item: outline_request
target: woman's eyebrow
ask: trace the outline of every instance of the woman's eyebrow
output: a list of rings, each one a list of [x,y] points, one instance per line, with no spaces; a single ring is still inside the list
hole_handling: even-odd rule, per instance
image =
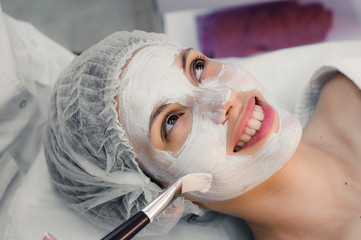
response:
[[[158,116],[169,104],[161,104],[161,105],[157,107],[155,111],[151,114],[149,124],[149,130],[150,130],[152,125],[154,121]]]
[[[180,54],[182,62],[182,68],[185,73],[186,68],[186,64],[189,53],[192,49],[193,48],[189,48],[187,49],[182,51]]]
[[[150,129],[154,121],[158,116],[169,104],[161,104],[161,105],[157,107],[155,111],[151,114],[149,122],[149,129]],[[181,51],[180,54],[182,64],[182,68],[185,73],[186,68],[186,64],[189,53],[194,48],[188,48],[186,49]]]

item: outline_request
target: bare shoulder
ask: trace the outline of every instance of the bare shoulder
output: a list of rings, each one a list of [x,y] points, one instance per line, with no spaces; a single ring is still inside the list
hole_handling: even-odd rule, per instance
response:
[[[321,112],[324,121],[329,124],[337,130],[344,130],[348,131],[355,132],[355,130],[361,130],[361,125],[359,122],[361,115],[361,92],[359,88],[348,78],[344,74],[338,73],[329,81],[325,85],[322,90],[317,108]]]
[[[332,111],[337,110],[341,112],[347,111],[356,112],[354,107],[361,105],[361,91],[349,78],[342,74],[338,72],[331,80],[327,82],[323,88],[320,96],[319,103],[326,111]]]
[[[357,149],[360,154],[361,150],[361,126],[360,122],[361,116],[361,90],[349,79],[344,75],[338,72],[331,80],[326,83],[321,92],[319,100],[314,114],[305,130],[306,137],[312,141],[320,141],[320,143],[329,144],[331,147],[334,143],[336,148],[339,148],[336,146],[344,147],[345,150],[352,150]]]

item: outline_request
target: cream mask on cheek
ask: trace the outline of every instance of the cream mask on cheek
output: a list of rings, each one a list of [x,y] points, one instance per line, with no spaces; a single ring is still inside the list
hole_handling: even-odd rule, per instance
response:
[[[251,189],[266,180],[282,168],[294,153],[299,143],[302,132],[301,125],[295,117],[277,106],[274,101],[257,81],[242,67],[224,63],[220,72],[209,78],[203,80],[199,86],[193,86],[185,76],[182,70],[173,65],[174,58],[179,51],[174,47],[149,46],[141,50],[135,55],[123,74],[119,90],[120,114],[122,122],[141,162],[150,174],[159,180],[171,183],[189,173],[204,172],[212,174],[212,184],[210,190],[206,193],[190,193],[195,199],[220,201],[233,198]],[[231,89],[237,92],[256,90],[260,92],[269,105],[273,107],[279,118],[279,127],[277,132],[271,134],[266,141],[255,154],[244,156],[226,154],[227,132],[227,123],[222,125],[226,112],[221,108],[229,99],[231,95]],[[149,118],[155,106],[161,102],[165,104],[178,102],[192,111],[192,126],[190,134],[184,144],[177,152],[173,153],[156,149],[150,144],[149,129]]]

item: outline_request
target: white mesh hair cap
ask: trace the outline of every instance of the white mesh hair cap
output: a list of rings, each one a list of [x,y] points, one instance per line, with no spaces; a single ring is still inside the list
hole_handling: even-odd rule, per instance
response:
[[[116,103],[115,99],[120,82],[119,77],[122,68],[135,51],[143,47],[151,45],[169,45],[182,47],[177,43],[169,39],[164,34],[148,33],[140,31],[132,32],[119,32],[112,34],[77,57],[73,61],[62,73],[55,85],[51,97],[46,143],[44,148],[49,171],[52,180],[59,192],[71,202],[71,207],[81,215],[83,215],[98,226],[111,230],[143,208],[160,193],[161,188],[149,179],[140,169],[135,159],[136,154],[128,140],[127,136],[117,118]],[[140,233],[144,235],[150,235],[167,233],[176,223],[183,213],[167,210]],[[195,206],[180,199],[174,204],[180,206],[186,212]]]

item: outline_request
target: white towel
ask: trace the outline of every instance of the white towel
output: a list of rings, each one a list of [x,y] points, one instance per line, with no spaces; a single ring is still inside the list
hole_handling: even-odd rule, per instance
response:
[[[312,115],[314,111],[318,101],[322,88],[337,72],[341,72],[351,80],[352,80],[357,87],[361,90],[361,50],[359,50],[360,54],[359,56],[353,57],[343,58],[335,60],[329,61],[316,71],[311,80],[305,87],[303,92],[297,101],[295,111],[295,116],[299,119],[303,126],[305,126]]]

